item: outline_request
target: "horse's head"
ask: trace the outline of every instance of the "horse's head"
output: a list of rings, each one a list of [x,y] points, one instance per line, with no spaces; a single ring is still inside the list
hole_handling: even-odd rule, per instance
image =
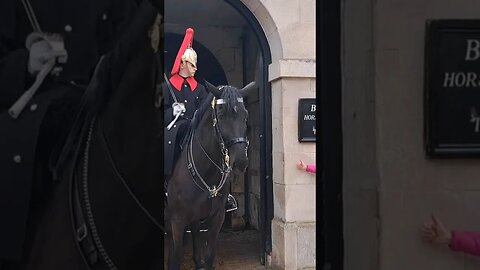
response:
[[[216,135],[220,141],[224,154],[228,154],[229,162],[234,171],[241,173],[245,172],[248,162],[247,152],[249,143],[246,136],[247,132],[247,125],[248,113],[242,98],[247,96],[250,90],[256,88],[255,81],[249,84],[240,90],[232,86],[224,86],[216,87],[206,81],[207,88],[215,97],[212,103]]]

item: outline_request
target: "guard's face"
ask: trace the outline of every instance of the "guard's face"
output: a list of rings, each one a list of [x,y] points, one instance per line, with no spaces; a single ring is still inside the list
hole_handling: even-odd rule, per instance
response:
[[[192,77],[194,76],[197,69],[196,64],[194,64],[188,61],[185,61],[181,64],[180,69],[184,71],[183,73],[188,77]]]

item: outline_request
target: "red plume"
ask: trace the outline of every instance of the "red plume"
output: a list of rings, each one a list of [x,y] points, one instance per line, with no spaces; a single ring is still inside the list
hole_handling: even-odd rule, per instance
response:
[[[193,40],[194,30],[191,28],[187,28],[186,31],[184,39],[178,52],[172,68],[171,73],[173,75],[179,72],[181,62],[181,58],[185,52],[187,48],[191,47],[193,42]]]

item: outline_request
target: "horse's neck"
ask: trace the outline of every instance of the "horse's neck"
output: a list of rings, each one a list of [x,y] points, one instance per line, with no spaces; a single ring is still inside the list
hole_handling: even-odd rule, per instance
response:
[[[137,136],[140,139],[144,130],[149,129],[155,115],[154,100],[154,79],[152,59],[154,55],[147,45],[142,45],[130,60],[116,88],[112,90],[112,95],[101,116],[104,120],[104,125],[107,130],[112,130],[112,135],[117,136],[119,131],[124,131],[137,126],[142,130],[131,134],[132,138],[124,138],[127,140],[133,139]],[[146,123],[139,126],[139,122]]]
[[[157,152],[162,152],[156,150],[160,144],[162,130],[159,118],[162,118],[161,111],[154,107],[154,55],[152,50],[147,43],[142,45],[132,56],[117,87],[112,91],[112,95],[103,112],[99,117],[102,123],[103,130],[111,148],[112,154],[114,156],[127,177],[132,177],[138,173],[138,169],[145,166],[141,164],[151,158],[157,158]]]
[[[196,130],[195,129],[195,134],[196,138],[192,138],[193,148],[193,154],[194,162],[197,163],[197,167],[200,171],[200,173],[207,175],[211,175],[219,171],[217,167],[212,163],[212,161],[218,166],[222,167],[223,163],[223,157],[219,140],[214,128],[212,118],[212,111],[208,110],[203,117]],[[201,167],[200,164],[204,164]]]

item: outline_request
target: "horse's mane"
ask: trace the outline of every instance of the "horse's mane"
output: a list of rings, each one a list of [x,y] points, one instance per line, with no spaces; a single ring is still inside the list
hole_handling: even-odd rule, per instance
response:
[[[238,104],[237,99],[242,97],[239,92],[237,88],[227,85],[223,85],[225,86],[220,86],[222,93],[221,98],[225,101],[224,106],[221,106],[219,110],[219,114],[224,114],[222,113],[231,114],[235,114],[237,110]]]
[[[199,123],[203,117],[203,116],[210,106],[212,100],[214,96],[212,95],[214,94],[209,93],[206,98],[202,101],[202,103],[198,109],[197,110],[194,116],[190,125],[190,129],[195,129],[197,128]]]
[[[140,52],[138,51],[149,47],[146,45],[150,43],[148,32],[157,14],[157,10],[153,8],[149,1],[142,1],[137,10],[128,21],[119,38],[111,50],[105,53],[106,70],[99,74],[104,82],[103,89],[97,93],[98,97],[94,99],[100,106],[104,106],[111,96],[119,86],[131,61]]]
[[[231,86],[225,85],[219,87],[222,91],[221,99],[223,99],[225,103],[219,109],[218,114],[232,114],[236,113],[236,107],[238,106],[237,99],[242,97],[237,89]],[[206,98],[202,102],[199,108],[196,112],[190,126],[191,129],[196,129],[199,123],[203,117],[206,111],[210,108],[213,97],[213,94],[209,93]]]

